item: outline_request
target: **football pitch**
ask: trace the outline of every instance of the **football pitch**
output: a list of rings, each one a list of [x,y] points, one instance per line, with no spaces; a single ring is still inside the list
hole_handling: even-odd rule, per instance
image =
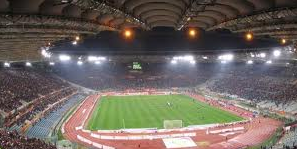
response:
[[[106,96],[102,97],[97,103],[90,119],[87,126],[88,130],[107,130],[127,128],[163,128],[163,124],[164,120],[182,120],[183,126],[208,124],[219,123],[223,123],[239,121],[244,119],[240,117],[223,110],[208,105],[208,104],[195,100],[190,97],[183,95],[140,95],[138,96]]]

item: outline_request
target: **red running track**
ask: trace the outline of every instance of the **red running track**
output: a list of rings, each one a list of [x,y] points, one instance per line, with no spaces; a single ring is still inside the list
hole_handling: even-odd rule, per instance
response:
[[[217,128],[213,128],[208,131],[215,130],[236,127],[243,127],[245,128],[244,132],[230,135],[229,134],[227,138],[223,136],[216,134],[206,134],[206,130],[197,130],[193,131],[157,133],[146,134],[120,133],[101,133],[101,134],[96,131],[85,131],[81,129],[76,129],[79,127],[84,127],[91,115],[100,95],[93,95],[86,98],[84,102],[80,105],[72,116],[66,122],[63,128],[65,131],[63,134],[66,138],[73,142],[89,147],[96,148],[93,144],[97,145],[99,144],[118,149],[137,149],[135,148],[150,149],[154,148],[161,149],[166,148],[162,140],[163,139],[157,139],[149,140],[151,139],[141,140],[117,140],[99,139],[92,136],[91,137],[91,133],[99,135],[119,136],[138,135],[151,135],[170,134],[191,133],[195,133],[197,136],[191,137],[193,141],[195,141],[198,146],[195,148],[208,149],[224,149],[222,148],[231,149],[244,148],[248,146],[252,146],[257,145],[269,138],[282,123],[278,121],[272,119],[260,117],[253,119],[251,122],[243,124],[239,124],[231,126],[221,126]],[[232,112],[238,115],[242,115],[243,109],[237,109],[235,113],[233,108]],[[203,97],[198,95],[193,97],[198,100],[204,100],[200,98]],[[82,136],[85,140],[84,142],[76,136]],[[245,113],[249,113],[248,111],[244,111]],[[229,111],[231,109],[224,109]],[[88,143],[88,141],[95,143]]]

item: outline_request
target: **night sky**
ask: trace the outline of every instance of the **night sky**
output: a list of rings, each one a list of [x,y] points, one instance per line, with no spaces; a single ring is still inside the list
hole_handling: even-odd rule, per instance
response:
[[[130,39],[125,39],[121,32],[104,31],[95,36],[91,37],[82,37],[82,41],[80,41],[78,45],[72,45],[71,40],[58,43],[56,43],[54,48],[50,49],[54,52],[58,52],[62,51],[67,53],[70,52],[89,53],[127,53],[129,54],[146,53],[179,52],[188,51],[198,52],[226,50],[232,51],[233,50],[253,48],[264,48],[280,46],[277,40],[271,39],[260,39],[256,37],[254,40],[249,42],[245,40],[243,34],[234,34],[227,31],[218,31],[206,32],[202,30],[198,30],[198,34],[196,38],[189,38],[187,30],[177,31],[170,28],[156,28],[152,30],[148,31],[134,29],[133,32],[134,36]]]

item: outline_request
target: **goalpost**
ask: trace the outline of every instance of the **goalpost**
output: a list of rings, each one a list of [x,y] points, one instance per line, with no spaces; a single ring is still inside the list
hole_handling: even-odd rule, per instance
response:
[[[165,120],[164,119],[163,124],[164,129],[175,129],[182,128],[183,127],[183,123],[182,120]]]

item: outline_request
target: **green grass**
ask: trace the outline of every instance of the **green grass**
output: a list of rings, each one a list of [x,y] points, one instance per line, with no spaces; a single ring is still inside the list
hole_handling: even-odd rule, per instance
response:
[[[139,96],[109,96],[101,97],[100,101],[98,102],[90,120],[89,121],[87,128],[91,130],[107,130],[114,129],[129,128],[163,128],[163,120],[182,120],[184,126],[193,125],[207,124],[218,123],[223,123],[243,120],[243,118],[237,116],[226,111],[208,105],[208,104],[194,100],[188,96],[182,95],[143,95]],[[168,106],[166,102],[170,102],[173,106]]]

